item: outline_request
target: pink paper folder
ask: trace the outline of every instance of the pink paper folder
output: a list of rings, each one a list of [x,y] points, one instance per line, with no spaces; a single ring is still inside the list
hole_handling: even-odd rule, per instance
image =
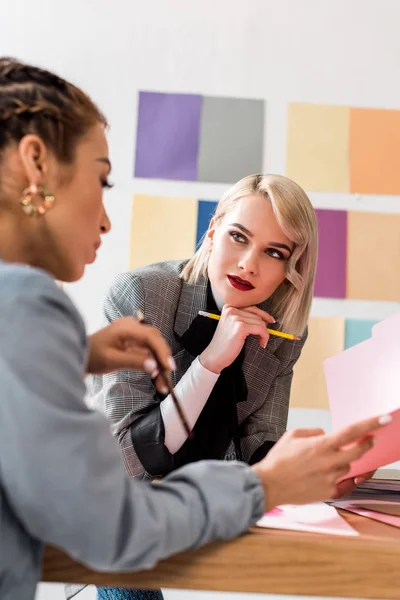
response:
[[[395,515],[385,514],[380,512],[374,511],[359,507],[353,503],[344,501],[342,502],[335,502],[334,506],[341,509],[370,518],[383,523],[397,527],[400,527],[400,517]]]
[[[325,360],[324,365],[327,387],[334,431],[345,426],[368,417],[389,413],[394,421],[375,433],[376,445],[360,459],[352,464],[351,469],[346,478],[370,471],[400,459],[400,312],[375,325],[372,329],[372,337],[365,341]]]

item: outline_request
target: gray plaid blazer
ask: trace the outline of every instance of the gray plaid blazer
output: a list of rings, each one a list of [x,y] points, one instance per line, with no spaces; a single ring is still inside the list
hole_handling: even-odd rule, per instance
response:
[[[146,321],[160,330],[170,345],[177,367],[173,377],[175,386],[195,359],[179,345],[179,338],[187,330],[198,311],[206,309],[207,291],[207,279],[194,284],[185,283],[179,276],[187,261],[170,261],[154,264],[121,274],[116,277],[105,300],[104,310],[108,323],[124,316],[134,316],[139,308],[144,313]],[[255,336],[249,336],[245,344],[245,354],[242,367],[248,390],[247,400],[237,404],[238,422],[243,432],[240,442],[243,460],[248,462],[255,450],[268,440],[276,442],[286,429],[290,391],[294,365],[298,359],[307,336],[307,331],[299,342],[271,336],[266,349],[260,347]],[[135,371],[121,371],[92,379],[92,402],[105,413],[112,423],[111,428],[121,447],[127,471],[131,476],[145,478],[150,477],[137,457],[130,435],[130,427],[136,419],[159,405],[154,384],[148,375]],[[259,306],[268,311],[268,301]]]

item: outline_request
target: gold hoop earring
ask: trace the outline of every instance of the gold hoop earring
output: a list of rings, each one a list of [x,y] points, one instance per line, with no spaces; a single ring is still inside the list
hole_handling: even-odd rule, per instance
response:
[[[22,197],[20,201],[22,208],[27,216],[31,217],[42,216],[53,206],[56,199],[54,195],[50,194],[44,185],[32,184],[22,192]],[[35,196],[40,195],[43,199],[42,205],[35,206],[32,201]]]

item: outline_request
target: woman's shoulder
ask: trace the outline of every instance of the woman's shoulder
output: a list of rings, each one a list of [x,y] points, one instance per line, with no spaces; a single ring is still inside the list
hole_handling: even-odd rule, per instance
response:
[[[180,275],[188,260],[182,261],[175,260],[155,263],[138,268],[118,274],[112,282],[111,289],[120,293],[128,294],[129,291],[147,294],[153,292],[153,293],[162,294],[168,291],[170,293],[175,290],[178,294],[182,283]]]
[[[18,264],[8,263],[0,261],[0,310],[3,317],[10,311],[13,313],[17,307],[25,309],[32,312],[43,310],[46,305],[63,313],[68,315],[70,319],[74,320],[81,329],[84,329],[83,321],[79,313],[71,300],[55,281],[53,277],[45,271],[41,269],[22,264]]]
[[[1,302],[10,301],[37,296],[51,295],[52,296],[58,296],[61,291],[58,287],[54,280],[46,271],[23,264],[19,264],[0,262],[0,298]]]

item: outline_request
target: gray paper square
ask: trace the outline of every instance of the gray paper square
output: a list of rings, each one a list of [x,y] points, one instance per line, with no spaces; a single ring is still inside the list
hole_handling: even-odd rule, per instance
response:
[[[247,175],[262,172],[263,164],[264,114],[264,100],[211,97],[203,97],[200,133],[200,143],[198,165],[198,180],[204,182],[233,183]]]

